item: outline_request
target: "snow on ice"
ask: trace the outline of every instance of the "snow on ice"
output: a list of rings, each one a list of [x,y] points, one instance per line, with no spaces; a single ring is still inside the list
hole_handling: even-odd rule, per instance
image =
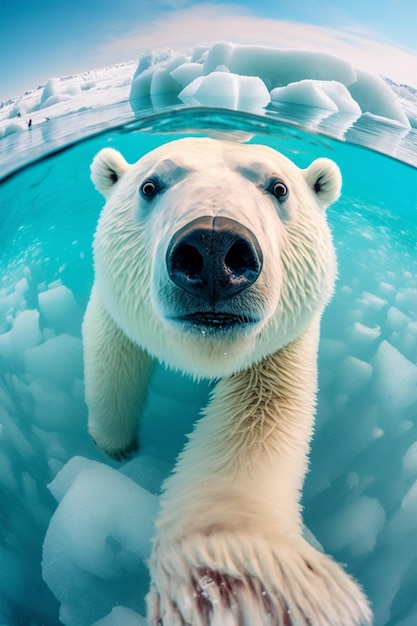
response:
[[[286,104],[314,107],[327,111],[327,117],[337,113],[348,114],[344,131],[363,115],[387,121],[406,130],[417,127],[417,95],[415,90],[355,67],[349,62],[327,53],[218,42],[210,46],[201,46],[182,52],[168,50],[147,52],[141,57],[138,64],[130,62],[76,75],[50,79],[46,84],[2,104],[0,110],[0,137],[28,129],[57,117],[84,110],[101,108],[130,99],[133,112],[139,115],[151,107],[157,108],[183,103],[189,105],[220,106],[256,112],[279,109]]]
[[[0,104],[0,138],[18,131],[27,130],[31,121],[31,127],[50,121],[55,118],[89,109],[99,108],[120,102],[128,98],[135,63],[125,63],[76,75],[49,79],[46,84],[27,92],[23,95],[9,100]]]

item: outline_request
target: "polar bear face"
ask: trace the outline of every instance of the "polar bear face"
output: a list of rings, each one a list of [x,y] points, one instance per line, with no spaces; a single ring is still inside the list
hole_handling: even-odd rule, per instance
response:
[[[305,170],[300,170],[293,162],[269,147],[191,138],[171,142],[149,153],[132,166],[117,152],[106,147],[94,159],[91,170],[93,182],[107,200],[98,224],[94,245],[96,284],[102,302],[117,325],[130,339],[169,366],[198,377],[219,378],[241,370],[292,341],[323,308],[332,293],[336,265],[331,237],[325,218],[325,208],[340,195],[341,177],[337,166],[328,159],[317,159]]]

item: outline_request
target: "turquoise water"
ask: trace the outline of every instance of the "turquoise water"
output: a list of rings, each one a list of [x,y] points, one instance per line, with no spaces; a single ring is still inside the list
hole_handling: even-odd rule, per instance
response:
[[[0,185],[0,261],[2,281],[0,293],[0,448],[1,529],[0,562],[8,565],[0,573],[0,624],[57,624],[60,604],[63,623],[92,624],[119,603],[142,613],[147,580],[145,568],[115,574],[110,591],[106,580],[95,580],[94,589],[80,588],[62,566],[62,578],[47,586],[41,577],[41,546],[57,504],[46,487],[65,463],[77,454],[116,467],[96,452],[86,433],[86,410],[83,399],[80,327],[93,279],[91,243],[103,201],[89,180],[89,164],[103,146],[113,146],[131,163],[160,144],[187,134],[221,133],[233,128],[255,135],[248,141],[270,145],[305,168],[315,157],[326,156],[337,162],[343,174],[343,194],[327,213],[339,259],[339,275],[335,294],[323,317],[320,354],[320,389],[316,431],[303,498],[305,523],[320,543],[360,581],[374,605],[376,626],[410,626],[417,623],[417,271],[417,169],[372,150],[308,132],[297,126],[225,112],[189,113],[185,110],[107,130],[65,148],[64,142],[50,154],[10,174]],[[168,472],[207,394],[207,384],[197,385],[160,370],[142,429],[142,444],[157,460],[155,472]],[[38,348],[47,345],[55,349],[41,353]],[[172,408],[179,419],[166,418]],[[158,480],[146,487],[156,492]]]

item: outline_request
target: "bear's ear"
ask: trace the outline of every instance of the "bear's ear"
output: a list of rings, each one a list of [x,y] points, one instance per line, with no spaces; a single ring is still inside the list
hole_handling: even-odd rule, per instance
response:
[[[332,160],[325,158],[319,158],[314,161],[311,164],[304,172],[307,183],[314,193],[320,207],[324,210],[340,196],[342,181],[341,173],[338,167]]]
[[[114,185],[122,176],[129,166],[122,155],[117,151],[111,148],[103,148],[95,157],[90,168],[91,178],[97,190],[106,197],[108,196],[110,191]]]

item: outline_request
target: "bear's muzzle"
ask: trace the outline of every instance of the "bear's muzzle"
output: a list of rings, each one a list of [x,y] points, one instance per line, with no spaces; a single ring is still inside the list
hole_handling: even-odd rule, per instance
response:
[[[214,308],[218,303],[232,298],[252,285],[258,278],[262,270],[263,260],[262,250],[254,234],[247,228],[233,219],[222,217],[203,216],[192,221],[176,232],[171,239],[166,255],[166,264],[169,277],[176,286]]]

